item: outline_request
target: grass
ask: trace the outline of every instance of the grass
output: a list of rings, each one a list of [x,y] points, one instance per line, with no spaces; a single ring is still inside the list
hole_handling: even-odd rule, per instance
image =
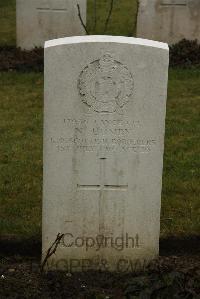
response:
[[[94,12],[94,0],[88,0],[87,25],[90,34],[105,34],[120,35],[131,36],[135,35],[135,31],[137,8],[137,0],[115,0],[114,5],[113,12],[109,23],[106,32],[104,32],[106,19],[107,19],[110,6],[110,0],[97,0],[96,26],[95,27]],[[0,46],[5,45],[16,45],[16,9],[15,0],[0,0]]]
[[[0,130],[1,134],[0,149],[0,234],[16,234],[25,237],[38,237],[41,233],[42,163],[42,143],[43,79],[41,74],[31,73],[24,74],[23,73],[0,73],[0,85]],[[200,70],[171,70],[170,74],[167,110],[165,156],[163,181],[161,235],[187,236],[200,233],[200,206],[199,202],[200,186],[199,182],[200,178],[199,166],[200,162],[200,135],[199,113],[200,109]]]
[[[163,188],[162,205],[162,234],[165,235],[171,234],[176,235],[181,235],[200,234],[200,153],[200,77],[200,70],[171,70],[170,75],[167,110],[166,129],[165,157],[164,162]]]
[[[41,205],[42,161],[42,109],[43,101],[42,96],[43,82],[41,74],[32,74],[2,73],[0,76],[0,96],[1,100],[0,105],[0,130],[1,134],[0,151],[0,234],[18,234],[29,237],[37,235],[40,231],[41,227]]]
[[[15,0],[1,0],[0,3],[0,46],[5,45],[3,44],[10,45],[15,45],[16,43],[16,21],[15,10],[16,12],[15,4]]]
[[[96,28],[95,23],[94,0],[88,0],[88,22],[87,26],[90,33],[95,34],[105,34],[120,35],[131,36],[135,35],[136,24],[137,6],[137,0],[114,0],[114,3],[112,15],[106,31],[104,32],[106,20],[109,12],[111,0],[97,0],[97,7]]]

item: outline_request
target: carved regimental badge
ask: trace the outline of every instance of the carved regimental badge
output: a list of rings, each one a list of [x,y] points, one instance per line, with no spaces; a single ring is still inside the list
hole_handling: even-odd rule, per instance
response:
[[[105,112],[110,113],[114,112],[118,110],[128,103],[133,93],[134,87],[134,81],[132,75],[126,66],[112,58],[111,54],[105,54],[101,59],[94,61],[84,68],[79,77],[78,84],[79,89],[82,101],[90,107],[95,111],[100,113]]]

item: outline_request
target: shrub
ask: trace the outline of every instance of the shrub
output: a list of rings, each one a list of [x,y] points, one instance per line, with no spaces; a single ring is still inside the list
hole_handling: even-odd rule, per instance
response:
[[[178,43],[171,46],[170,47],[170,66],[175,67],[179,66],[182,67],[199,67],[200,65],[200,44],[198,44],[197,40],[190,41],[185,39],[184,39],[179,42]]]

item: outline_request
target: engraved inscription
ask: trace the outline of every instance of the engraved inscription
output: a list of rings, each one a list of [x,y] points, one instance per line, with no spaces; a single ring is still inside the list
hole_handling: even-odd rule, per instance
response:
[[[74,151],[85,152],[94,152],[98,153],[102,151],[105,152],[115,152],[119,151],[146,154],[151,152],[157,144],[156,136],[145,136],[141,137],[141,134],[138,134],[138,130],[142,130],[142,123],[138,120],[132,120],[124,118],[123,119],[113,118],[109,119],[101,118],[95,119],[91,118],[91,119],[68,117],[67,116],[62,119],[63,131],[59,136],[51,136],[50,143],[60,152]]]
[[[140,122],[136,120],[131,120],[109,119],[94,119],[92,120],[68,118],[64,118],[64,123],[66,127],[76,131],[83,134],[86,131],[96,136],[100,135],[101,134],[105,135],[106,134],[110,134],[114,136],[116,135],[118,136],[122,136],[130,133],[134,131],[141,126]]]
[[[98,60],[92,62],[87,66],[84,69],[81,73],[78,80],[78,88],[83,102],[89,106],[93,110],[100,113],[111,113],[116,112],[129,102],[133,94],[134,86],[134,82],[133,77],[127,67],[120,62],[115,60],[110,54],[107,54]]]
[[[111,152],[122,151],[126,152],[130,151],[136,153],[147,153],[151,152],[153,148],[157,143],[156,139],[148,138],[144,139],[140,139],[106,138],[69,138],[65,137],[55,138],[51,137],[51,143],[55,145],[58,151],[62,152],[63,151],[76,150],[86,152],[93,152],[102,151]]]
[[[72,150],[83,152],[115,152],[119,151],[123,152],[144,153],[144,154],[149,153],[153,150],[157,143],[155,136],[149,136],[139,137],[137,131],[143,128],[140,120],[118,119],[113,118],[109,119],[102,118],[96,119],[74,118],[64,117],[62,121],[64,128],[64,133],[60,134],[60,136],[51,136],[50,141],[52,145],[54,145],[59,152],[64,152]]]

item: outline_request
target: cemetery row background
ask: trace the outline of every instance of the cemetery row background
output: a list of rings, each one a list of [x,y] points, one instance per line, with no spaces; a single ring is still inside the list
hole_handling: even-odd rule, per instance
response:
[[[15,0],[10,0],[6,1],[2,1],[0,9],[1,24],[0,33],[0,71],[14,70],[27,71],[43,71],[43,50],[38,48],[34,49],[31,51],[21,51],[20,48],[16,48],[16,8]],[[110,1],[96,1],[96,12],[94,12],[94,1],[90,0],[87,3],[87,29],[90,34],[106,34],[130,36],[135,36],[136,34],[138,7],[138,1],[134,0],[135,1],[126,0],[122,2],[114,2],[112,12],[109,18]],[[200,46],[197,40],[181,40],[181,41],[170,46],[170,66],[175,67],[198,67],[200,63]],[[144,12],[147,12],[152,9],[147,7]],[[195,11],[198,15],[198,6]],[[164,19],[168,17],[171,17],[165,14]],[[182,8],[175,11],[179,13]],[[142,0],[140,4],[144,4]],[[108,21],[107,25],[104,24]]]

